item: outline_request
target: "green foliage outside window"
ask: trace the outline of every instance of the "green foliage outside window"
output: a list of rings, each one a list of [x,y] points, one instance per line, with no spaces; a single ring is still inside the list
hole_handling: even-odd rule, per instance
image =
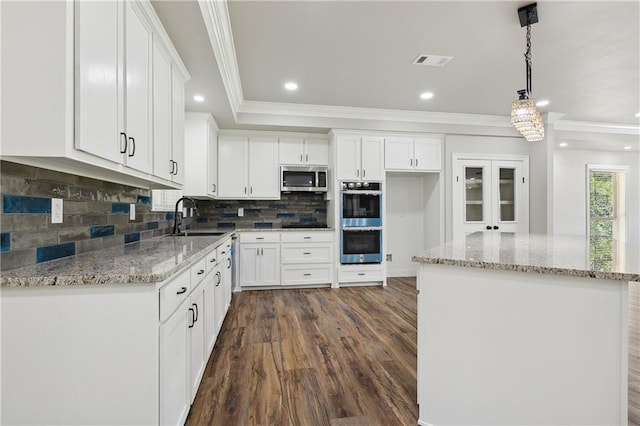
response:
[[[614,222],[616,219],[616,189],[615,174],[611,172],[591,172],[589,177],[590,183],[589,223],[590,229],[590,249],[589,258],[593,269],[604,271],[611,271],[613,267],[614,243]]]

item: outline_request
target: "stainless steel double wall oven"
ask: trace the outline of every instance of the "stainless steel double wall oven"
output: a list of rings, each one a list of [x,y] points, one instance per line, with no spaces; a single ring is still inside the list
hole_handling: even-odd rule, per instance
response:
[[[381,184],[377,182],[341,182],[340,201],[341,218],[340,223],[341,230],[340,235],[341,254],[340,259],[342,264],[382,263],[382,197]]]

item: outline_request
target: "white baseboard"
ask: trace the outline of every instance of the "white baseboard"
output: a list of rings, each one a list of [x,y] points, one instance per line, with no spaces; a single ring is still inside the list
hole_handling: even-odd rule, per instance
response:
[[[413,268],[394,268],[390,267],[389,263],[387,263],[387,277],[416,277],[417,275],[417,267]]]
[[[418,425],[423,426],[436,426],[434,425],[429,423],[421,420],[419,418],[418,420]]]

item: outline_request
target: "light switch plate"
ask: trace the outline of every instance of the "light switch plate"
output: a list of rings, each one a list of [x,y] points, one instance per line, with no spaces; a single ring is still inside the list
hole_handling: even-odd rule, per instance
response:
[[[136,215],[135,210],[136,204],[130,204],[130,208],[129,217],[130,220],[134,220],[136,219]]]
[[[52,198],[51,201],[52,205],[51,206],[51,223],[63,223],[63,199],[56,198]]]
[[[243,217],[244,215],[244,208],[238,208],[238,214],[237,212],[238,217]]]

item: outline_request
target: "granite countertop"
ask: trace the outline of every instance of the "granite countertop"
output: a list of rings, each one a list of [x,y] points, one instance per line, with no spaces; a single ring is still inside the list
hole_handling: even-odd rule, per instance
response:
[[[229,232],[223,235],[202,237],[203,236],[185,237],[164,236],[127,244],[11,270],[2,271],[0,278],[0,287],[26,287],[140,283],[159,283],[193,264],[209,251],[214,249],[224,239],[234,232]]]
[[[602,249],[598,251],[591,247],[584,236],[551,236],[535,234],[522,234],[487,232],[477,232],[467,236],[463,239],[449,242],[438,247],[432,248],[413,256],[412,261],[428,264],[440,264],[502,270],[511,270],[516,271],[628,281],[640,281],[640,248],[636,246],[623,246],[618,250]]]

